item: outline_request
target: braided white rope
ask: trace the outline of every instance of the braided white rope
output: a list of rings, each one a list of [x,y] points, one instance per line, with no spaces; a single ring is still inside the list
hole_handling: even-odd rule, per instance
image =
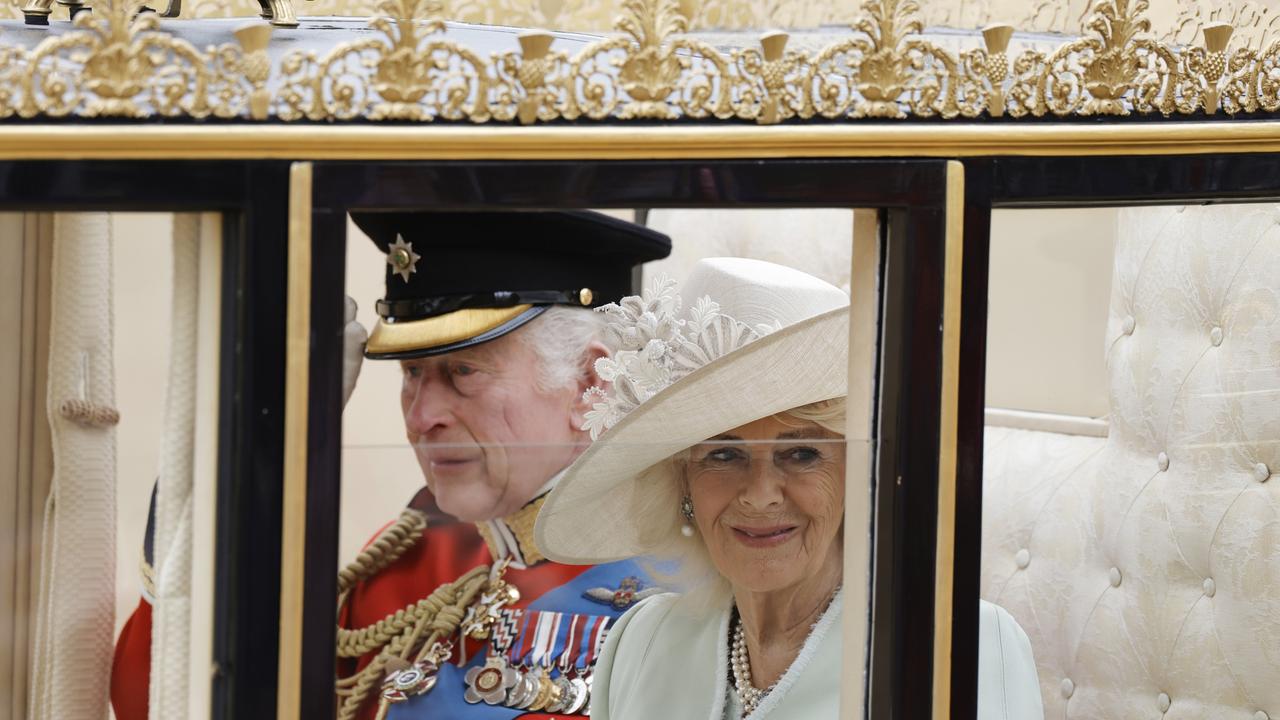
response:
[[[112,244],[108,215],[99,213],[65,213],[55,216],[47,405],[55,469],[46,511],[36,643],[33,661],[31,719],[106,718],[114,623],[115,537],[115,432],[113,424],[80,423],[59,411],[69,399],[108,410],[115,406],[112,329]]]
[[[156,595],[153,607],[151,681],[149,687],[149,717],[153,720],[182,720],[188,713],[188,695],[191,605],[193,453],[195,424],[197,343],[197,309],[199,294],[199,214],[176,214],[173,225],[173,277],[169,367],[155,511],[154,559]]]

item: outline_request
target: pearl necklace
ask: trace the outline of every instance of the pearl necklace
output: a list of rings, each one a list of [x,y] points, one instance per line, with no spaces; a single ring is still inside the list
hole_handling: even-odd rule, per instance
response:
[[[734,689],[743,708],[742,717],[748,717],[753,713],[766,695],[773,690],[776,684],[764,689],[757,688],[752,684],[749,657],[745,636],[744,626],[740,615],[735,607],[733,614],[734,627],[730,655],[730,666],[733,677]],[[841,589],[838,585],[827,602],[827,609]]]
[[[749,659],[745,638],[745,634],[741,617],[735,613],[735,625],[730,656],[730,664],[732,671],[735,691],[743,708],[743,717],[751,715],[764,697],[772,690],[773,686],[763,690],[755,687],[752,683]]]

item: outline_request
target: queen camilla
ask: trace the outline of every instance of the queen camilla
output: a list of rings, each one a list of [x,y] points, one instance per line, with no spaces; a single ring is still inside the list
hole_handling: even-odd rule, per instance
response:
[[[842,655],[840,641],[846,461],[845,409],[848,347],[848,298],[842,290],[794,269],[755,260],[719,257],[698,262],[681,291],[662,278],[639,296],[603,308],[617,353],[595,367],[610,389],[594,388],[586,428],[600,438],[573,464],[550,496],[536,524],[536,541],[548,556],[564,563],[593,564],[642,555],[664,565],[682,593],[651,594],[616,622],[601,653],[593,682],[591,716],[597,720],[668,718],[835,718],[838,714]],[[1026,636],[1002,609],[983,603],[980,718],[1039,719],[1042,714],[1034,664]],[[866,593],[863,578],[847,591]]]

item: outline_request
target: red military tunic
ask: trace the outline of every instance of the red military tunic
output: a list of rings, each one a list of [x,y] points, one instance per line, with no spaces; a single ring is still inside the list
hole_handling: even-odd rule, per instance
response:
[[[609,623],[621,615],[630,605],[657,589],[647,588],[644,573],[632,560],[592,567],[565,565],[545,560],[532,543],[533,524],[541,504],[541,497],[508,518],[476,524],[450,521],[439,513],[425,488],[409,506],[427,513],[428,521],[419,541],[379,572],[355,583],[340,613],[339,624],[350,629],[368,627],[428,596],[444,583],[453,582],[478,566],[493,564],[495,557],[509,561],[503,579],[520,590],[520,599],[508,606],[518,612],[564,619],[557,626],[598,627],[597,639],[602,639]],[[391,706],[388,720],[465,720],[469,715],[487,720],[515,718],[548,720],[573,716],[532,712],[464,700],[464,660],[460,647],[440,674],[440,682],[426,694]],[[116,646],[112,679],[112,701],[118,720],[147,720],[151,627],[151,608],[145,597],[123,630]],[[357,659],[339,661],[339,674],[345,676],[364,668],[379,653],[376,649]],[[466,657],[474,667],[490,651],[484,643],[467,642]],[[360,707],[360,720],[373,720],[379,693],[377,687]],[[514,646],[532,646],[533,625],[517,634]],[[583,656],[593,656],[594,650],[583,643]],[[555,650],[563,655],[567,643]]]
[[[460,523],[426,528],[420,541],[387,567],[355,586],[339,618],[343,628],[365,628],[428,596],[442,584],[452,582],[480,565],[492,565],[496,557],[509,561],[503,580],[519,589],[520,599],[507,607],[533,617],[552,618],[559,631],[560,645],[547,644],[557,658],[571,655],[579,643],[566,628],[598,627],[601,639],[609,624],[638,599],[628,588],[643,586],[641,569],[632,561],[596,566],[571,566],[548,561],[538,552],[532,541],[533,524],[542,503],[541,497],[508,518],[478,524]],[[456,649],[448,667],[442,667],[437,685],[423,695],[390,706],[389,720],[414,720],[484,718],[567,718],[571,715],[526,711],[513,707],[464,700],[466,687],[464,670],[475,667],[494,651],[487,645],[468,641],[466,658]],[[527,623],[515,636],[512,646],[530,648],[534,645],[534,623]],[[377,707],[377,692],[362,704],[359,718],[373,718]],[[366,666],[377,654],[376,650],[361,657],[357,663],[345,662],[344,675]],[[556,631],[542,632],[542,638],[550,638]]]

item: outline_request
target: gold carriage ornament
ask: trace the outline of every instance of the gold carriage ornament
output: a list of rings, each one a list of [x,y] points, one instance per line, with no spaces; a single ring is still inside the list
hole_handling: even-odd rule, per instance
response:
[[[866,0],[848,31],[811,50],[791,49],[787,32],[766,32],[754,46],[728,47],[688,32],[687,9],[677,0],[626,0],[614,35],[590,39],[570,51],[565,40],[542,30],[519,34],[518,48],[487,53],[464,44],[466,33],[447,23],[437,0],[384,0],[357,38],[327,46],[288,50],[275,46],[267,23],[240,27],[222,44],[199,46],[177,26],[144,9],[139,0],[99,0],[92,11],[76,13],[71,30],[31,41],[32,30],[0,36],[0,118],[110,117],[304,121],[366,120],[419,122],[532,123],[643,120],[788,122],[892,119],[1071,118],[1093,116],[1239,115],[1280,110],[1280,39],[1258,47],[1232,45],[1233,26],[1220,22],[1203,23],[1202,44],[1186,45],[1154,37],[1147,15],[1148,0],[1094,0],[1079,37],[1038,36],[1015,53],[1015,27],[997,24],[985,28],[973,48],[926,33],[916,0]],[[286,0],[261,0],[274,23],[296,23]],[[47,14],[51,0],[32,0],[26,12]]]

